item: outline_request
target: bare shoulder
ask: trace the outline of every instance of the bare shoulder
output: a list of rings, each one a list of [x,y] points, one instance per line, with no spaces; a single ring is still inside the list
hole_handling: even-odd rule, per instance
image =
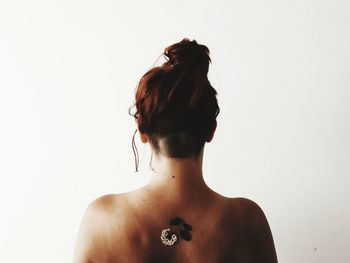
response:
[[[251,261],[246,262],[257,262],[277,263],[277,258],[274,243],[270,227],[267,219],[261,207],[255,202],[246,198],[232,198],[229,202],[231,208],[229,209],[231,214],[230,219],[234,218],[235,222],[239,227],[236,234],[241,237],[236,245],[241,247],[241,251],[247,251],[254,252],[249,254]],[[245,262],[242,259],[238,262]]]
[[[122,199],[122,195],[118,194],[107,194],[109,195],[104,195],[92,201],[88,206],[86,210],[86,214],[91,214],[96,215],[105,216],[112,212],[115,212],[117,207],[116,206],[118,202]]]
[[[230,198],[230,202],[234,210],[237,210],[245,216],[245,219],[248,219],[256,223],[266,223],[266,217],[262,209],[257,203],[252,200],[246,198],[240,197],[238,198]]]
[[[109,243],[108,234],[111,230],[112,227],[116,227],[118,223],[118,215],[122,214],[122,206],[118,207],[118,200],[122,198],[120,196],[110,194],[112,195],[105,195],[98,198],[91,202],[86,209],[82,220],[80,226],[76,243],[74,257],[74,263],[82,263],[95,262],[101,260],[103,261],[103,250],[100,248],[107,248]]]
[[[104,227],[109,220],[111,215],[117,215],[122,208],[117,205],[119,199],[122,199],[118,195],[112,194],[108,194],[110,195],[105,195],[98,198],[91,202],[86,209],[83,218],[82,222],[82,226],[87,225],[90,227],[87,230],[91,231],[94,230],[103,230],[100,228]]]

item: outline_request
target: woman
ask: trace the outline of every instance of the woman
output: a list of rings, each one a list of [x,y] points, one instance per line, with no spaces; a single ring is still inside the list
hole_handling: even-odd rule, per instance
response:
[[[148,185],[133,192],[104,196],[99,198],[89,205],[82,222],[76,247],[75,263],[123,262],[193,262],[241,262],[277,262],[274,244],[267,220],[258,205],[248,199],[224,197],[210,189],[203,180],[202,167],[204,144],[212,140],[216,127],[216,118],[219,112],[215,89],[210,85],[207,76],[210,59],[208,47],[186,39],[165,49],[164,54],[167,60],[162,66],[150,69],[141,79],[137,88],[135,98],[136,111],[134,115],[143,144],[149,143],[153,152],[151,166],[154,174]]]

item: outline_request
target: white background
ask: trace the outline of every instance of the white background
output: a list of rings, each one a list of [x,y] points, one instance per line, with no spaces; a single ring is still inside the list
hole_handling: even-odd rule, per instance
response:
[[[141,173],[134,173],[134,161],[131,146],[131,138],[135,128],[133,118],[128,115],[128,107],[132,104],[135,86],[142,74],[153,65],[165,47],[186,37],[207,45],[211,51],[212,61],[209,78],[218,92],[221,112],[218,118],[218,127],[214,141],[206,146],[204,170],[207,183],[216,191],[227,196],[243,196],[255,200],[264,210],[271,226],[280,262],[330,262],[343,263],[350,262],[350,178],[350,113],[350,5],[348,1],[295,0],[291,1],[131,1],[127,3],[109,0],[80,1],[76,0],[33,1],[0,0],[0,256],[0,262],[47,262],[54,263],[71,262],[77,231],[85,208],[93,200],[103,194],[129,191],[142,186],[148,181],[148,151],[137,141],[142,163]]]

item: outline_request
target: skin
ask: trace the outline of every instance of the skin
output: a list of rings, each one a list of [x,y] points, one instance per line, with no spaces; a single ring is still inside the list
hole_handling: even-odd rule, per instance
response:
[[[277,259],[272,236],[267,220],[261,208],[253,201],[243,198],[227,198],[211,190],[205,183],[202,172],[203,150],[198,157],[177,159],[173,158],[168,158],[161,154],[153,160],[152,165],[156,172],[149,183],[144,187],[132,192],[102,196],[91,203],[87,209],[82,221],[78,236],[74,258],[74,263],[93,263],[106,262],[110,263],[177,262],[204,262],[275,263]],[[178,216],[182,218],[193,227],[191,241],[180,240],[173,246],[164,246],[160,239],[161,230],[169,227],[169,220]],[[141,139],[144,143],[148,142],[147,134],[141,134]],[[215,129],[208,138],[208,143],[212,139]]]

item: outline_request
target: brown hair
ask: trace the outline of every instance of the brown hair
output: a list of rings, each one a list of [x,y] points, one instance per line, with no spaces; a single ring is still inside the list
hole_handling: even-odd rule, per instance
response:
[[[207,76],[210,61],[209,50],[206,46],[198,44],[195,40],[191,41],[185,38],[181,41],[170,46],[165,49],[164,54],[167,61],[160,66],[154,67],[145,73],[141,79],[136,89],[135,98],[136,111],[133,115],[137,123],[139,131],[148,135],[150,143],[157,154],[161,153],[173,158],[183,158],[198,155],[202,149],[207,138],[215,127],[215,121],[220,110],[216,98],[217,92],[211,85]]]

